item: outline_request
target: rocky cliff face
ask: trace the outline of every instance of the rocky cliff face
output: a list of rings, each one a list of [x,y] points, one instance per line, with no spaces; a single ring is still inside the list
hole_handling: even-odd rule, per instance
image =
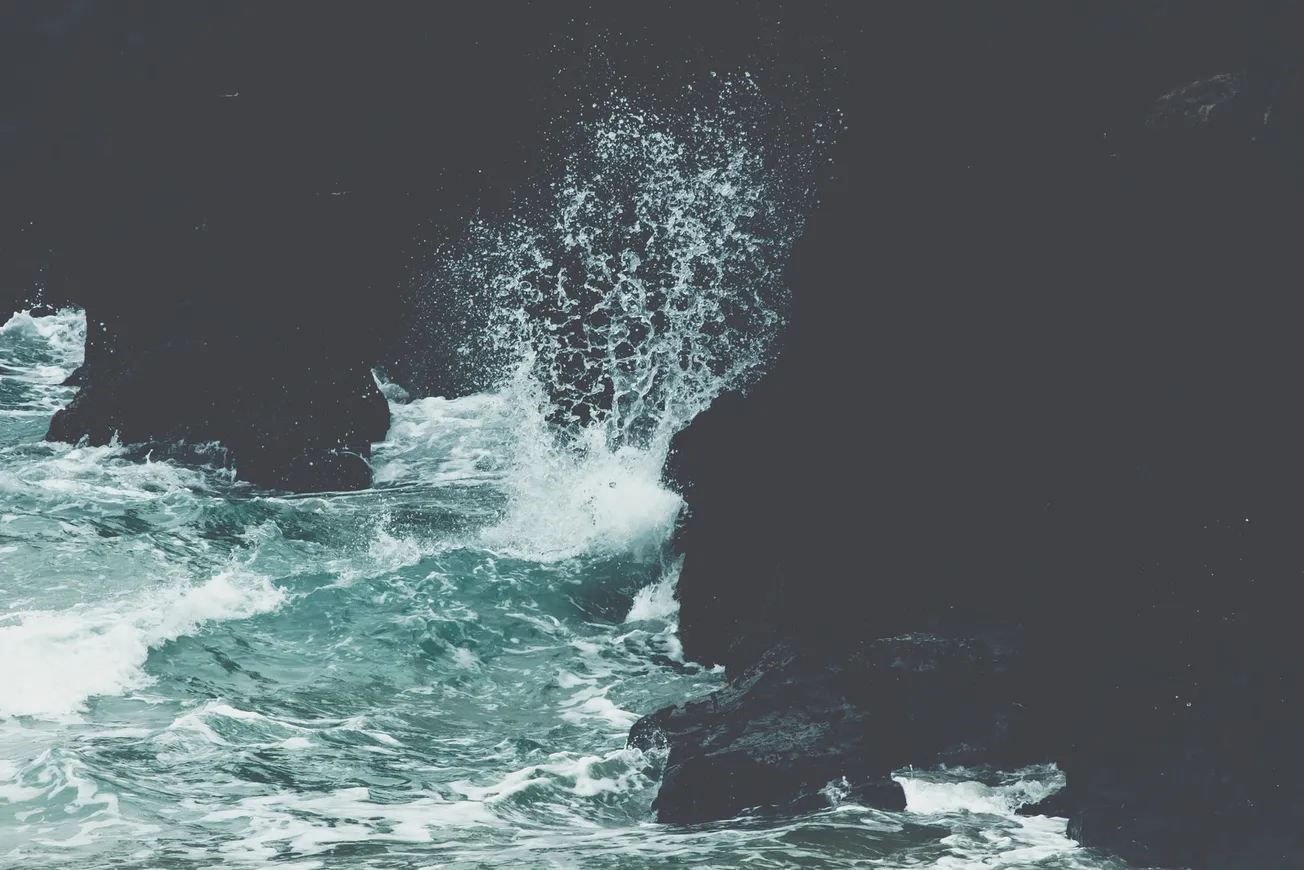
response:
[[[846,183],[831,185],[789,272],[797,307],[780,364],[748,397],[724,399],[681,434],[668,474],[682,485],[690,508],[681,532],[681,636],[689,658],[726,664],[732,685],[715,700],[657,714],[635,728],[637,743],[665,740],[670,750],[658,810],[665,820],[717,818],[758,806],[800,806],[836,775],[888,807],[900,797],[883,784],[895,764],[1059,762],[1069,782],[1054,806],[1082,842],[1113,850],[1145,867],[1291,867],[1301,853],[1296,816],[1304,804],[1295,734],[1304,718],[1288,603],[1304,565],[1296,491],[1304,479],[1298,418],[1288,407],[1302,359],[1289,328],[1299,192],[1298,26],[1288,8],[1207,4],[1043,4],[1007,17],[977,7],[956,18],[902,12],[890,34],[869,32],[865,68],[878,96],[843,141]],[[1000,674],[976,676],[948,658],[906,691],[890,665],[870,664],[863,651],[887,640],[1004,649]],[[928,726],[939,716],[962,726],[952,734]]]

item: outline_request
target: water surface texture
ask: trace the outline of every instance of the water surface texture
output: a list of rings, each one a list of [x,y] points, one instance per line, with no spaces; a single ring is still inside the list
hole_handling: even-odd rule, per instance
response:
[[[682,501],[659,480],[670,438],[726,388],[743,386],[765,369],[785,315],[781,259],[800,230],[800,197],[751,150],[745,124],[703,118],[674,134],[648,115],[620,107],[587,129],[544,211],[495,226],[478,223],[431,273],[432,311],[461,313],[466,359],[492,387],[461,399],[410,399],[390,384],[394,426],[376,452],[374,490],[296,498],[254,489],[220,468],[179,464],[123,446],[90,447],[42,442],[50,417],[74,392],[58,384],[80,361],[86,326],[81,312],[15,316],[0,328],[0,865],[29,868],[340,868],[981,867],[1106,868],[1120,866],[1081,850],[1064,837],[1064,820],[1015,817],[1013,809],[1056,788],[1057,770],[902,772],[911,808],[896,815],[854,805],[836,781],[827,787],[828,810],[784,821],[749,818],[687,829],[656,825],[651,811],[659,760],[624,746],[636,717],[719,688],[724,675],[684,661],[676,636],[675,563],[667,543]]]

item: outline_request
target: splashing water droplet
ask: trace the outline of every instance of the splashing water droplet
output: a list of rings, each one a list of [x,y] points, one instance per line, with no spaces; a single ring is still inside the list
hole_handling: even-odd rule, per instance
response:
[[[581,123],[570,135],[558,175],[545,185],[544,203],[503,222],[475,221],[459,251],[436,263],[426,287],[432,318],[459,324],[458,364],[479,369],[472,379],[513,396],[511,404],[522,414],[521,472],[542,519],[560,523],[568,503],[598,526],[619,528],[622,540],[637,527],[668,528],[680,501],[659,488],[659,476],[672,437],[726,389],[746,389],[775,354],[789,299],[781,271],[811,199],[809,176],[820,155],[790,148],[781,159],[772,159],[756,130],[760,96],[725,82],[713,103],[672,119],[616,98],[598,120]],[[648,499],[649,491],[662,491],[667,498]]]

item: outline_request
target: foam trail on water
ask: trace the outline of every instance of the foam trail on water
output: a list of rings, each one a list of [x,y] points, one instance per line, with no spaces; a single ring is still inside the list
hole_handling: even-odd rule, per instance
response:
[[[718,102],[672,120],[617,99],[600,119],[580,124],[543,206],[497,224],[474,223],[462,248],[436,263],[427,283],[429,317],[465,324],[454,356],[500,394],[515,419],[507,480],[510,504],[501,524],[486,532],[486,543],[503,551],[548,560],[662,540],[681,504],[659,481],[672,437],[725,390],[746,388],[775,354],[789,299],[781,270],[810,202],[809,169],[814,160],[769,160],[755,125],[763,104],[748,84],[720,87]]]
[[[682,560],[670,570],[666,572],[657,582],[642,589],[635,595],[625,621],[630,622],[638,622],[664,620],[671,620],[679,615],[679,603],[675,596],[675,589],[678,582]]]
[[[205,623],[244,618],[276,609],[285,596],[264,577],[233,569],[198,584],[185,584],[149,591],[61,611],[12,612],[0,620],[0,671],[6,675],[0,683],[0,717],[27,716],[57,719],[76,716],[91,696],[121,693],[148,685],[153,681],[143,668],[150,649],[190,633]]]

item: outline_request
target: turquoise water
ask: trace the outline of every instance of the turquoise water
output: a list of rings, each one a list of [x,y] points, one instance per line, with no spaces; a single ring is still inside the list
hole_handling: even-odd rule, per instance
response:
[[[685,829],[656,825],[651,811],[661,759],[624,747],[629,726],[641,715],[719,688],[724,675],[684,661],[676,633],[676,563],[666,546],[682,501],[659,480],[671,438],[724,389],[743,384],[763,370],[782,325],[786,294],[777,270],[800,227],[800,192],[759,158],[734,108],[677,128],[620,105],[607,120],[579,132],[576,158],[563,164],[550,209],[493,225],[478,223],[431,268],[432,323],[453,322],[466,344],[454,351],[492,389],[456,400],[408,398],[387,382],[394,424],[374,456],[374,489],[297,498],[254,489],[216,466],[184,465],[133,446],[82,447],[41,441],[51,416],[74,392],[57,384],[80,362],[86,326],[81,312],[15,316],[0,328],[0,866],[32,868],[341,868],[982,867],[1103,868],[1117,866],[1076,849],[1060,819],[1016,817],[1011,810],[1056,786],[1053,766],[1006,775],[961,770],[903,774],[910,811],[890,814],[846,803],[839,782],[827,787],[828,810],[785,821],[743,819]],[[580,428],[554,412],[581,406],[605,390],[613,411]]]

